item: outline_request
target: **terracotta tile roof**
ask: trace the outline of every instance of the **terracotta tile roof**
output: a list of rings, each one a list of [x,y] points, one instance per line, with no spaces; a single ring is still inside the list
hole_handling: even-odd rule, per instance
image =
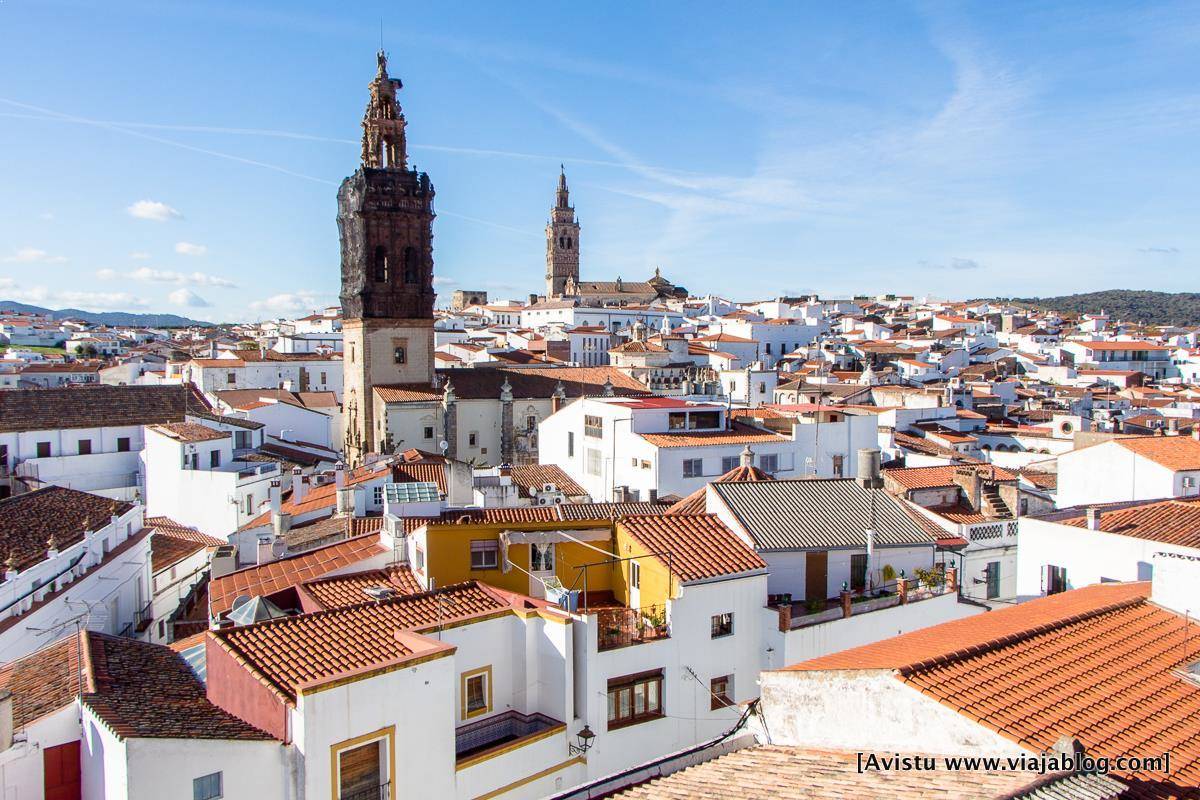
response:
[[[955,485],[954,476],[956,470],[972,468],[961,465],[947,465],[945,466],[935,466],[887,469],[883,471],[885,477],[910,490],[928,488],[948,487]],[[975,468],[984,478],[1005,481],[1016,481],[1018,476],[1008,470],[990,465]]]
[[[160,433],[178,441],[191,443],[230,438],[231,433],[227,431],[221,431],[197,423],[187,422],[180,422],[151,426],[150,429]]]
[[[11,432],[105,426],[147,425],[183,421],[186,410],[208,409],[196,399],[191,390],[184,385],[152,386],[120,386],[94,385],[85,387],[34,389],[14,389],[0,392],[0,432]]]
[[[410,385],[382,386],[376,385],[374,389],[374,394],[386,403],[423,402],[437,402],[442,399],[443,393],[424,385]]]
[[[1170,499],[1103,511],[1100,516],[1100,531],[1181,546],[1200,548],[1200,498]],[[1086,509],[1078,508],[1073,516],[1054,520],[1061,524],[1081,528],[1087,528]]]
[[[294,699],[302,685],[355,670],[393,662],[412,653],[412,649],[398,639],[395,632],[434,629],[442,623],[485,615],[513,607],[511,602],[500,594],[475,582],[446,586],[436,591],[389,600],[368,602],[355,606],[313,613],[212,632],[215,642],[231,651],[270,686],[288,698]]]
[[[587,497],[588,493],[557,465],[547,464],[531,464],[511,467],[510,475],[513,483],[520,487],[520,497],[531,498],[535,491],[540,491],[543,485],[549,483],[553,484],[568,497]]]
[[[639,434],[642,439],[657,447],[663,448],[765,443],[778,443],[791,441],[789,438],[773,432],[754,427],[735,421],[730,430],[706,431],[689,431],[677,433],[645,433]]]
[[[1017,471],[1019,475],[1040,489],[1048,491],[1055,491],[1057,488],[1058,477],[1057,473],[1047,472],[1043,472],[1026,468]]]
[[[670,555],[670,566],[679,580],[686,582],[765,569],[767,565],[756,552],[747,546],[714,515],[701,514],[689,516],[677,515],[673,516],[661,515],[627,516],[619,520],[618,525],[650,552],[660,554],[657,559],[666,566]]]
[[[399,483],[414,482],[426,482],[436,484],[439,492],[444,495],[448,492],[445,461],[415,462],[405,462],[394,465],[392,469],[393,482]]]
[[[245,568],[210,581],[210,613],[214,618],[230,610],[235,599],[240,595],[267,596],[349,566],[385,552],[376,534],[367,534],[264,564]]]
[[[192,527],[185,526],[165,516],[145,517],[145,526],[155,529],[152,535],[152,570],[156,572],[175,563],[202,548],[213,548],[226,544],[226,541],[205,534]],[[171,555],[175,555],[174,560],[164,560]],[[161,562],[159,548],[163,548]]]
[[[62,550],[81,541],[86,533],[108,525],[112,515],[124,515],[134,506],[130,503],[117,501],[98,495],[58,486],[48,486],[34,491],[0,500],[0,560],[15,559],[17,569],[22,572],[47,558],[49,538],[53,537],[57,548]]]
[[[514,367],[438,369],[437,374],[443,386],[448,379],[453,387],[456,397],[462,400],[499,398],[503,384],[507,380],[516,399],[547,399],[551,397],[560,381],[568,397],[599,396],[603,395],[605,380],[611,381],[615,395],[626,396],[649,394],[646,386],[613,367],[599,367]],[[386,402],[441,401],[444,390],[433,390],[426,384],[397,384],[388,386],[375,386],[375,393]]]
[[[734,797],[744,800],[854,800],[888,797],[935,798],[939,800],[1007,800],[1034,788],[1060,779],[1031,772],[997,772],[938,769],[927,771],[858,770],[860,752],[814,749],[777,745],[763,745],[745,748],[652,780],[613,795],[615,800],[712,800]],[[1119,797],[1124,786],[1109,778],[1100,778],[1090,783],[1108,786],[1110,793],[1102,793],[1047,795],[1053,797],[1099,800]],[[893,758],[899,754],[888,752],[877,755]]]
[[[371,570],[312,581],[302,584],[303,590],[323,607],[329,609],[350,607],[375,600],[364,591],[369,587],[376,586],[387,587],[402,595],[420,594],[424,590],[407,565]]]
[[[1190,436],[1146,436],[1116,439],[1117,444],[1129,450],[1173,471],[1200,470],[1200,442]]]
[[[1095,351],[1169,351],[1171,347],[1144,341],[1081,341],[1070,344],[1078,344],[1088,350]]]
[[[704,514],[706,509],[707,484],[671,506],[666,513],[670,515],[683,515]],[[775,478],[756,467],[739,466],[712,481],[718,483],[742,481],[771,481]]]
[[[13,730],[20,730],[41,717],[59,710],[72,703],[84,678],[80,669],[79,653],[81,646],[80,634],[71,634],[43,647],[27,656],[0,666],[0,689],[13,692]]]
[[[81,699],[120,738],[218,739],[223,740],[270,740],[271,736],[212,704],[207,698],[205,689],[180,654],[168,647],[124,638],[86,632],[90,662],[89,686]]]

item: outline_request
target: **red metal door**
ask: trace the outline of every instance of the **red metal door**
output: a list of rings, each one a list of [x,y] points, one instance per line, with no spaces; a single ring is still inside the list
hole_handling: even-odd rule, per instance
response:
[[[76,741],[44,749],[44,800],[81,800],[80,741]]]

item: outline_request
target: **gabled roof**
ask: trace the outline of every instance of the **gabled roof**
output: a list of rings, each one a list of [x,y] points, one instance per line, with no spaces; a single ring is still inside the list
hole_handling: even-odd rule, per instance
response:
[[[108,525],[112,515],[125,515],[134,504],[59,486],[48,486],[37,490],[0,500],[0,559],[14,559],[18,571],[23,571],[46,559],[48,552],[48,542],[53,536],[56,548],[60,551],[83,540],[85,534]]]
[[[146,517],[145,525],[154,529],[151,540],[152,571],[157,572],[173,565],[202,549],[217,547],[228,543],[203,533],[194,528],[185,526],[166,517]]]
[[[1149,583],[1099,583],[989,613],[950,622],[793,665],[789,670],[894,670],[896,679],[981,725],[1035,752],[1047,752],[1062,735],[1078,739],[1090,757],[1170,755],[1170,776],[1154,771],[1114,772],[1120,779],[1132,778],[1147,788],[1142,797],[1195,797],[1200,786],[1200,685],[1178,672],[1200,658],[1200,624],[1148,602]]]
[[[325,609],[346,608],[376,599],[366,593],[367,588],[380,587],[390,589],[397,595],[411,595],[423,592],[423,588],[408,565],[393,565],[385,568],[370,570],[311,581],[302,584],[302,590]]]
[[[109,426],[148,425],[182,421],[188,410],[207,410],[207,406],[195,397],[189,387],[182,385],[144,386],[124,386],[92,385],[78,387],[39,389],[14,389],[0,392],[0,432],[11,432]]]
[[[557,465],[549,464],[532,464],[511,467],[510,476],[514,484],[518,486],[522,497],[532,497],[534,492],[540,491],[543,486],[548,483],[554,484],[557,489],[569,497],[587,497],[588,493]]]
[[[673,505],[666,513],[670,515],[682,515],[704,514],[706,510],[706,492],[708,486],[704,486]],[[718,483],[745,481],[769,481],[774,480],[773,476],[754,466],[739,466],[712,481]]]
[[[461,400],[499,399],[503,385],[507,380],[515,399],[550,399],[561,381],[567,397],[603,396],[605,381],[611,382],[615,395],[623,396],[649,394],[647,387],[614,367],[545,367],[498,367],[447,369],[437,369],[437,376],[452,385],[456,397]],[[376,394],[386,402],[419,402],[440,401],[443,396],[443,389],[434,390],[427,384],[396,384],[375,387]]]
[[[909,490],[956,486],[954,478],[957,470],[972,470],[978,472],[984,480],[1015,481],[1018,477],[1008,470],[992,465],[967,466],[961,465],[948,465],[944,466],[935,466],[888,469],[883,471],[884,476]]]
[[[1173,471],[1200,470],[1200,442],[1190,436],[1144,436],[1115,439],[1118,445]]]
[[[765,570],[767,565],[756,552],[748,547],[714,515],[701,514],[686,516],[647,515],[623,517],[617,524],[650,552],[665,566],[669,566],[675,576],[685,583],[736,574]]]
[[[1135,538],[1188,547],[1200,548],[1200,498],[1193,497],[1188,499],[1176,498],[1138,503],[1125,507],[1102,509],[1099,522],[1100,531]],[[1087,528],[1087,508],[1078,507],[1073,509],[1056,512],[1052,521],[1078,528]]]
[[[865,532],[874,518],[875,542],[879,546],[934,543],[933,537],[917,524],[897,499],[885,492],[865,489],[855,479],[795,479],[759,482],[717,483],[710,487],[744,528],[758,550],[824,549],[844,547],[865,547]]]

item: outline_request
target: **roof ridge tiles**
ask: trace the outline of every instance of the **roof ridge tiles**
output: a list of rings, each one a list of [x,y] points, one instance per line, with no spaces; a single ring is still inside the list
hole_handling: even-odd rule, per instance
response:
[[[1065,617],[1043,623],[985,641],[976,643],[945,653],[900,666],[895,668],[896,673],[906,677],[922,670],[935,668],[940,665],[953,663],[972,656],[995,651],[1003,647],[1023,641],[1045,633],[1049,633],[1115,611],[1146,603],[1148,598],[1141,596],[1121,600],[1099,607]]]

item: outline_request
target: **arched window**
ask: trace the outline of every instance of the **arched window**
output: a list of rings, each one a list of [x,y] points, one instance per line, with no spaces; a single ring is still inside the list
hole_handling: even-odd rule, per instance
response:
[[[571,249],[573,245],[573,241],[572,237],[567,237],[567,245],[566,243],[567,249]]]
[[[376,246],[374,256],[374,279],[378,282],[386,282],[388,279],[388,260],[386,247],[381,246]]]
[[[406,247],[404,253],[404,282],[410,284],[418,282],[418,260],[416,248],[410,247]]]

